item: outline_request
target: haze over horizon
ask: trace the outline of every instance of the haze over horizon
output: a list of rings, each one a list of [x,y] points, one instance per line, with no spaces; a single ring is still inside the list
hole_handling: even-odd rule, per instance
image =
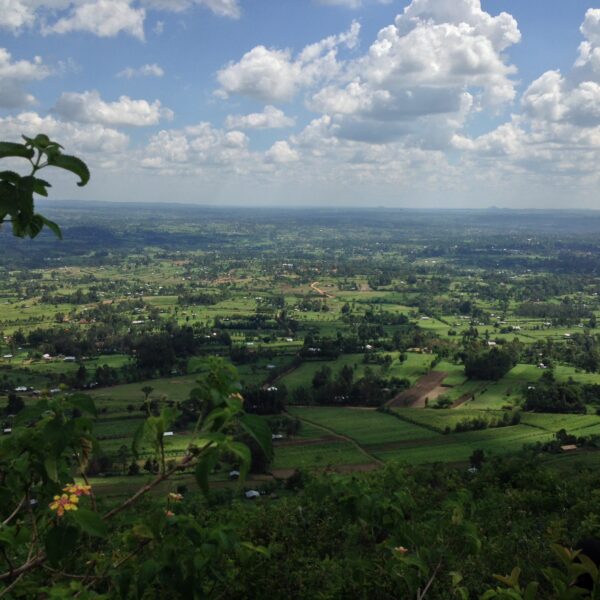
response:
[[[57,174],[52,196],[90,200],[180,202],[227,205],[483,208],[596,208],[600,151],[600,9],[588,0],[505,0],[309,0],[290,2],[259,0],[4,0],[0,17],[0,139],[17,141],[21,134],[46,133],[89,163],[92,173],[91,185],[79,191],[70,177]]]

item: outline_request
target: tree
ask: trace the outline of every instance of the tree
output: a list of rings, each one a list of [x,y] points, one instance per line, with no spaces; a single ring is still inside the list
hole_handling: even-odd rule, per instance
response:
[[[493,348],[488,352],[472,353],[467,356],[465,360],[465,373],[469,379],[493,380],[496,381],[503,377],[514,365],[514,359],[509,351],[497,348]]]
[[[145,402],[147,403],[150,395],[154,390],[154,388],[150,386],[144,386],[141,390],[145,397]]]
[[[7,406],[5,410],[5,415],[16,415],[24,409],[25,405],[21,397],[14,394],[9,394]]]

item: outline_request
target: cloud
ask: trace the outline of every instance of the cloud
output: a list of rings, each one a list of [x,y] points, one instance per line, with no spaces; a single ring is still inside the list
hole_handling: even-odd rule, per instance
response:
[[[160,120],[165,119],[169,120],[173,118],[173,114],[171,110],[162,107],[159,99],[151,103],[145,100],[134,100],[122,95],[117,102],[104,102],[97,91],[87,91],[82,93],[62,93],[54,109],[55,113],[65,120],[86,123],[97,123],[109,126],[143,126],[156,125]]]
[[[319,81],[330,79],[339,72],[340,66],[337,60],[339,46],[353,48],[357,43],[360,25],[354,22],[348,31],[337,36],[331,36],[304,48],[300,54],[294,57],[291,50],[270,49],[260,45],[247,52],[238,62],[232,62],[217,72],[217,78],[221,87],[218,92],[223,97],[227,97],[231,94],[237,94],[268,102],[290,101],[304,87],[308,87]]]
[[[471,160],[502,157],[502,169],[534,175],[543,174],[555,181],[560,177],[596,177],[598,162],[600,158],[600,65],[600,9],[589,9],[580,30],[585,39],[579,47],[579,55],[571,71],[565,74],[557,70],[546,71],[526,88],[520,100],[521,112],[512,116],[510,121],[483,135],[473,138],[458,134],[452,140],[453,146],[470,154]]]
[[[242,131],[226,131],[215,128],[207,121],[180,129],[162,130],[151,137],[148,143],[140,152],[139,165],[143,168],[149,168],[160,173],[169,174],[189,174],[203,172],[207,169],[242,171],[249,171],[256,162],[248,149],[249,139]]]
[[[165,73],[163,69],[158,64],[155,63],[151,64],[145,64],[138,68],[128,67],[117,73],[117,77],[129,79],[137,77],[163,77]]]
[[[328,6],[338,6],[347,8],[351,9],[355,9],[359,8],[370,0],[315,0],[317,4]],[[390,4],[393,0],[373,0],[379,4]]]
[[[43,64],[41,57],[37,56],[31,61],[23,60],[13,60],[12,55],[4,48],[0,48],[0,107],[7,108],[11,108],[22,107],[35,102],[35,98],[26,92],[24,87],[27,83],[43,79],[47,77],[51,74],[51,69]]]
[[[296,56],[291,50],[257,46],[219,71],[217,77],[221,87],[218,92],[224,99],[234,93],[271,103],[290,101],[302,90],[307,91],[306,106],[315,113],[330,116],[330,134],[347,139],[372,143],[389,143],[394,140],[403,140],[406,144],[435,148],[448,146],[454,134],[463,127],[470,114],[485,109],[497,110],[516,99],[515,67],[508,63],[504,50],[521,40],[518,25],[512,16],[504,12],[494,16],[482,10],[480,0],[413,0],[393,22],[379,31],[376,38],[362,55],[343,59],[339,57],[339,47],[357,48],[360,25],[355,22],[348,32],[326,38],[305,48]]]
[[[95,0],[95,1],[73,6],[69,15],[61,18],[55,24],[42,27],[43,34],[64,34],[77,31],[88,32],[101,37],[113,37],[121,33],[126,33],[141,40],[144,40],[144,30],[145,10],[141,8],[135,8],[131,6],[131,0]]]
[[[267,105],[261,113],[253,113],[245,115],[230,115],[226,118],[225,125],[226,129],[273,129],[291,127],[295,125],[295,119],[287,116],[283,111],[271,105]]]
[[[513,101],[516,95],[515,84],[512,78],[517,69],[506,62],[503,50],[521,39],[516,21],[505,12],[495,17],[482,10],[479,0],[413,0],[391,25],[382,28],[365,54],[349,61],[340,69],[338,77],[314,92],[307,102],[309,108],[315,112],[331,116],[330,131],[337,136],[370,143],[387,143],[400,138],[407,144],[435,148],[449,144],[455,132],[463,127],[469,114],[484,108],[496,108]]]
[[[290,147],[289,143],[286,141],[276,141],[265,154],[267,161],[275,163],[283,164],[298,161],[299,157],[298,152]]]
[[[24,112],[17,115],[0,118],[0,139],[11,140],[18,140],[22,134],[33,136],[41,132],[45,133],[63,145],[68,153],[85,155],[90,153],[97,154],[105,154],[104,158],[96,156],[94,160],[108,162],[115,153],[121,153],[128,147],[129,139],[127,135],[112,128],[107,128],[98,124],[84,124],[66,123],[56,119],[52,116],[41,116],[34,112]]]
[[[195,5],[205,7],[218,16],[238,19],[241,15],[241,10],[238,0],[144,0],[144,4],[149,8],[159,10],[179,12],[189,9]]]
[[[32,26],[35,21],[35,10],[25,0],[0,0],[0,28],[2,28],[17,32],[24,28]]]

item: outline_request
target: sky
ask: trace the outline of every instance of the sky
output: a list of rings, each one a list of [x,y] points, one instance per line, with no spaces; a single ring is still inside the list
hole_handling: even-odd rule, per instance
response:
[[[93,177],[86,188],[77,188],[73,177],[58,171],[43,173],[54,185],[53,198],[139,202],[179,202],[222,205],[345,206],[427,208],[600,208],[600,6],[583,0],[0,0],[0,140],[18,141],[21,134],[45,133],[88,162]]]

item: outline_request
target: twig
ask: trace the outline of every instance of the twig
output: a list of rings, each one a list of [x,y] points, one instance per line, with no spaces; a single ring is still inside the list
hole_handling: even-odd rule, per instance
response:
[[[436,577],[437,574],[441,566],[441,560],[435,568],[431,577],[422,591],[419,589],[417,592],[417,600],[423,600]]]
[[[22,507],[28,495],[24,495],[14,510],[2,523],[2,525],[7,525],[18,513]]]
[[[25,573],[23,572],[11,583],[6,587],[2,590],[0,592],[0,598],[4,597],[7,594],[16,586],[24,575]]]
[[[40,552],[36,557],[28,561],[19,567],[8,572],[2,573],[0,575],[0,581],[11,578],[11,577],[18,576],[25,573],[41,564],[45,561],[46,557],[45,552]]]
[[[97,512],[97,507],[96,498],[91,485],[90,486],[89,481],[85,473],[85,469],[83,465],[82,461],[77,452],[77,455],[80,466],[80,472],[86,486],[90,487],[90,497],[92,505],[93,510]]]
[[[126,562],[132,558],[138,553],[147,545],[150,543],[150,540],[145,540],[133,551],[123,558],[117,562],[112,565],[113,569],[117,569],[121,566]],[[106,578],[106,575],[102,576]]]
[[[65,577],[73,579],[81,580],[89,578],[97,580],[102,578],[99,576],[88,575],[74,574],[68,573],[54,569],[46,565],[42,565],[43,569],[52,573]]]
[[[186,455],[179,464],[175,465],[163,473],[158,475],[153,481],[139,489],[136,493],[120,505],[107,513],[103,516],[103,520],[107,520],[111,518],[115,515],[121,512],[136,502],[144,495],[150,491],[177,471],[186,468],[195,457],[192,455]]]

